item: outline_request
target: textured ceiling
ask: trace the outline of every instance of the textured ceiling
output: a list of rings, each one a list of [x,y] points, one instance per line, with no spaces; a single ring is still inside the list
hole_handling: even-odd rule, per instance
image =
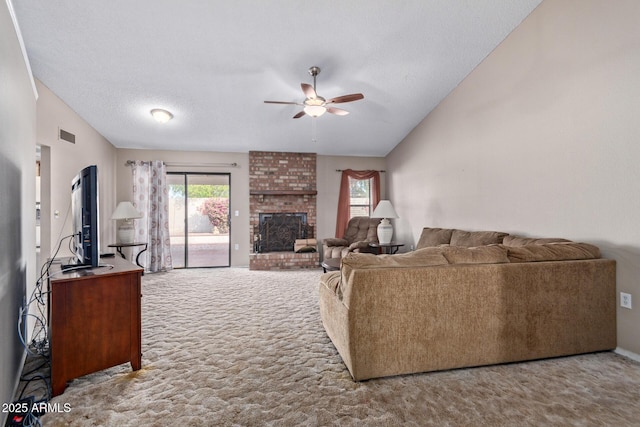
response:
[[[268,0],[200,1],[192,0],[64,0],[56,1],[12,0],[35,78],[39,79],[116,147],[127,148],[240,152],[255,150],[311,152],[327,155],[385,156],[539,4],[541,0]],[[352,113],[346,116],[325,115],[315,120],[307,116],[294,120],[292,116],[301,110],[299,106],[264,104],[263,100],[304,101],[300,83],[313,83],[307,69],[314,64],[323,69],[317,79],[317,93],[326,98],[361,92],[365,100],[336,105]],[[166,125],[154,123],[148,111],[157,107],[169,109],[176,117]]]

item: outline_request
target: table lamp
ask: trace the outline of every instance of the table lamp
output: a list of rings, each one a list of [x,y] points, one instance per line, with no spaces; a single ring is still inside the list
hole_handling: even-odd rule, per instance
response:
[[[142,214],[136,210],[132,203],[128,201],[124,201],[119,203],[111,218],[113,220],[122,220],[117,231],[117,241],[120,243],[134,243],[134,236],[133,219],[142,218]]]
[[[388,200],[381,200],[371,215],[372,218],[383,218],[377,228],[377,232],[379,244],[390,244],[393,234],[393,228],[388,218],[399,218],[390,201]]]

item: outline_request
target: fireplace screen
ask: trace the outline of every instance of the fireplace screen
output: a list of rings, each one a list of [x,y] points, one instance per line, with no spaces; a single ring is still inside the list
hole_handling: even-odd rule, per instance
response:
[[[281,251],[294,251],[295,239],[304,239],[312,237],[310,231],[310,227],[307,223],[307,213],[261,213],[259,216],[259,229],[257,234],[256,249],[257,253]]]

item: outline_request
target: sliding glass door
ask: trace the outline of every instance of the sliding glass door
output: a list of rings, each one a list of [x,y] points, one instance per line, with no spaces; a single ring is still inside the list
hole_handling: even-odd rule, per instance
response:
[[[230,221],[229,214],[230,174],[184,173],[168,172],[167,179],[169,190],[169,222],[173,268],[210,267],[228,267],[230,263]]]

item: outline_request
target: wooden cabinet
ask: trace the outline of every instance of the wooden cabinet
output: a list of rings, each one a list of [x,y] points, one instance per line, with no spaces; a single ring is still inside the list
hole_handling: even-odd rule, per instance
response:
[[[125,260],[115,257],[101,260],[107,266],[67,273],[55,272],[50,280],[50,317],[51,383],[53,396],[63,393],[69,380],[129,361],[134,371],[141,369],[141,278],[143,269]]]

